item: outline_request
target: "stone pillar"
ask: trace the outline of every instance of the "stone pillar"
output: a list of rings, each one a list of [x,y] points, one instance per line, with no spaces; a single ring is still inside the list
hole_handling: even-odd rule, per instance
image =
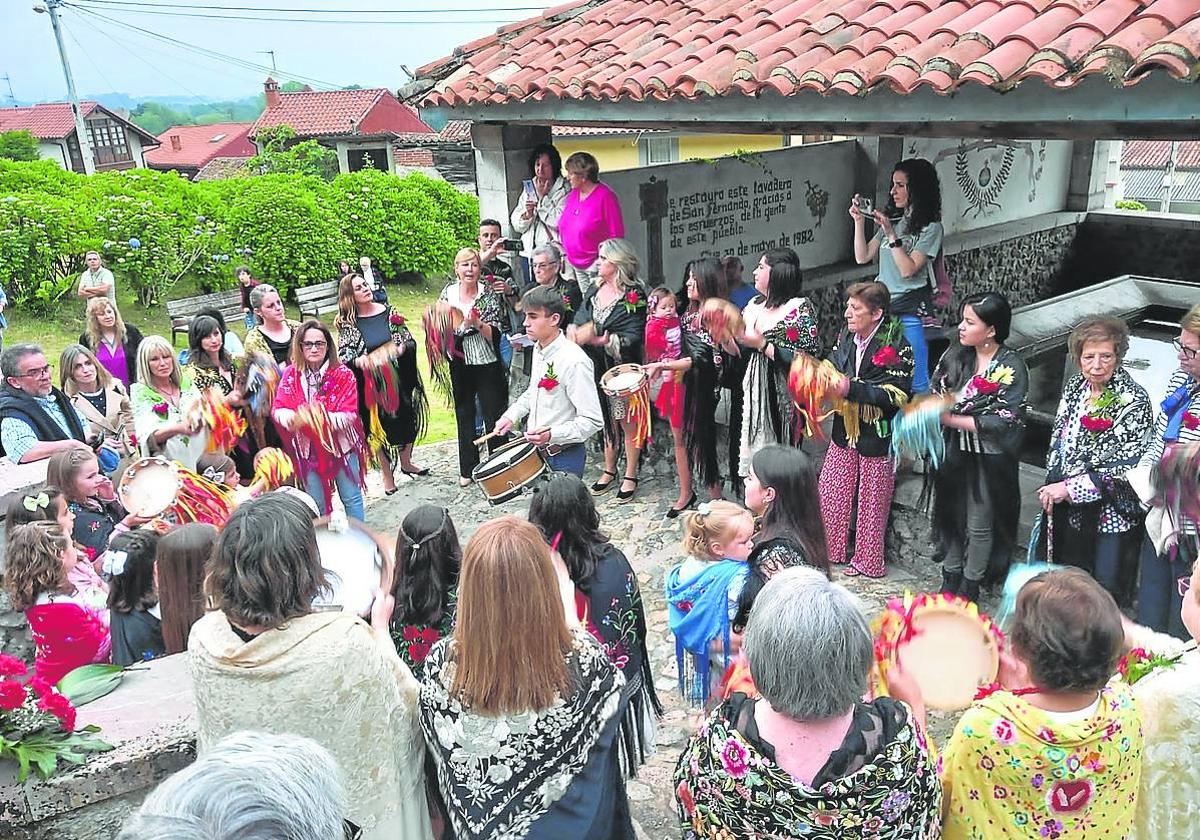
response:
[[[886,205],[891,186],[891,175],[894,165],[903,159],[903,138],[898,136],[869,136],[857,138],[858,152],[855,164],[855,191],[861,195],[873,197],[878,208]],[[841,208],[844,213],[846,207]]]
[[[1110,153],[1110,141],[1101,140],[1093,141],[1075,140],[1072,145],[1070,171],[1065,209],[1069,211],[1086,211],[1102,209],[1105,205]]]
[[[531,177],[528,166],[528,156],[535,145],[551,142],[550,126],[501,125],[475,122],[471,128],[472,141],[475,151],[477,193],[479,197],[481,218],[493,218],[499,220],[507,236],[513,233],[509,220],[511,211],[522,192],[522,181]]]

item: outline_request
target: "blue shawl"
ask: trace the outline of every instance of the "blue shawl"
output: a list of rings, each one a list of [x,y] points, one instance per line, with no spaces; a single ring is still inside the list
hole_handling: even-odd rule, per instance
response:
[[[1178,441],[1184,417],[1191,399],[1194,384],[1191,380],[1187,381],[1166,397],[1161,406],[1163,412],[1167,418],[1167,423],[1163,435],[1163,441],[1170,443]]]
[[[728,590],[735,579],[748,577],[750,568],[747,562],[725,559],[708,565],[698,575],[684,582],[679,581],[681,565],[674,566],[665,577],[665,592],[669,610],[669,626],[676,638],[676,655],[681,695],[693,705],[702,705],[707,701],[709,690],[709,645],[719,634],[723,639],[727,666],[730,641],[730,627]],[[692,654],[693,669],[687,666],[687,653]]]

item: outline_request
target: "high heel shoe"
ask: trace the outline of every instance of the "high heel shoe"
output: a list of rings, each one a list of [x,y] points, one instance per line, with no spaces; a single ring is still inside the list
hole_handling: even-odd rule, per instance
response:
[[[622,502],[630,500],[635,495],[639,479],[638,477],[624,476],[621,481],[623,482],[632,482],[635,487],[631,490],[627,491],[619,489],[616,495],[617,500]]]
[[[680,508],[672,507],[666,512],[665,517],[667,519],[673,519],[677,518],[694,505],[697,501],[697,496],[694,492],[687,502]]]
[[[400,472],[410,477],[422,477],[430,475],[430,468],[424,468],[417,470],[409,470],[402,467]]]

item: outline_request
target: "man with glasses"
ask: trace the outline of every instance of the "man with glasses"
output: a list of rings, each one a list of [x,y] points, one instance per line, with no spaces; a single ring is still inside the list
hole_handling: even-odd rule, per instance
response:
[[[554,244],[546,244],[532,250],[530,257],[531,280],[522,291],[522,296],[532,289],[540,287],[556,289],[563,299],[566,310],[563,323],[570,324],[581,302],[582,293],[576,280],[567,280],[561,273],[563,256]],[[521,348],[516,354],[510,372],[510,394],[521,394],[528,385],[532,363],[532,344]],[[522,300],[518,298],[511,303],[516,313],[522,312]]]
[[[51,367],[40,347],[33,344],[16,344],[0,353],[0,368],[4,381],[0,395],[0,448],[13,462],[24,463],[47,458],[60,451],[76,447],[87,447],[84,421],[64,393],[53,385]]]

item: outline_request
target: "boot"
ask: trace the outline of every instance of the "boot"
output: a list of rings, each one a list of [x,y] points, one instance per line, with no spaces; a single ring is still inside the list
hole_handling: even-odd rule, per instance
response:
[[[963,576],[961,572],[950,572],[943,569],[943,580],[941,590],[942,594],[953,595],[959,594],[958,593],[963,581]]]
[[[969,579],[964,577],[961,581],[961,585],[958,591],[959,595],[973,602],[978,602],[981,585],[981,581]]]

